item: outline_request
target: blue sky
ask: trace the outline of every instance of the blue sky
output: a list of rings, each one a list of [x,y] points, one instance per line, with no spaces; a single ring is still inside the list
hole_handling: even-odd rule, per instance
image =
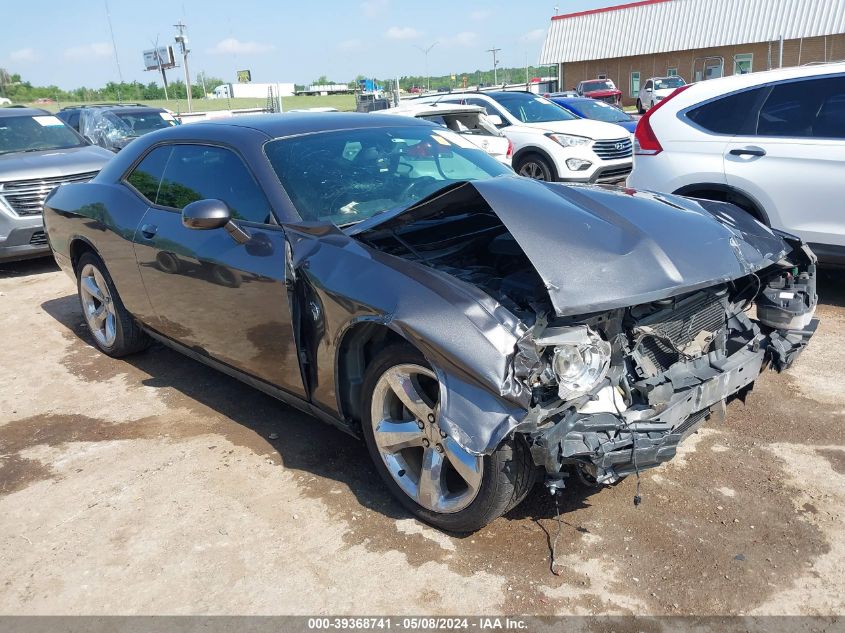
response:
[[[431,75],[492,68],[492,57],[485,49],[500,47],[500,66],[522,66],[527,61],[536,64],[549,21],[556,8],[565,13],[621,3],[625,0],[521,0],[331,0],[286,2],[263,0],[108,0],[121,70],[125,80],[154,81],[157,73],[143,72],[141,53],[158,37],[160,43],[171,43],[175,30],[172,25],[181,19],[188,25],[191,76],[200,71],[235,82],[235,70],[250,68],[254,82],[285,82],[308,83],[323,74],[336,81],[348,81],[358,74],[383,77],[424,73],[424,56],[415,46],[425,47],[437,41],[428,58]],[[118,77],[103,0],[56,1],[42,0],[35,2],[11,2],[4,9],[4,27],[0,47],[0,65],[37,85],[56,84],[62,88],[97,87]],[[181,70],[169,73],[175,78]]]

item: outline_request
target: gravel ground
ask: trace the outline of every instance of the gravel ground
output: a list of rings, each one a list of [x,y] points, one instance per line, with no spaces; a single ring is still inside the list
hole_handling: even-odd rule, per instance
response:
[[[567,491],[557,548],[565,569],[560,577],[549,572],[549,547],[559,529],[549,496],[539,486],[519,508],[472,536],[455,539],[411,519],[379,483],[362,444],[227,377],[158,345],[130,359],[114,360],[97,353],[89,343],[71,281],[48,260],[0,265],[0,318],[4,324],[0,368],[0,614],[405,614],[842,614],[845,610],[845,389],[845,274],[828,274],[821,289],[820,329],[805,354],[788,374],[765,373],[745,403],[731,403],[726,422],[707,426],[685,444],[677,459],[641,476],[643,505],[634,508],[635,479],[595,491],[572,484]]]

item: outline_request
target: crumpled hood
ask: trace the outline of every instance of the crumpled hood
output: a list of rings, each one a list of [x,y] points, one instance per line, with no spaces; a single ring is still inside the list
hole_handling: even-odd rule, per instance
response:
[[[471,187],[480,195],[511,233],[545,283],[555,312],[562,317],[631,306],[669,297],[742,277],[778,262],[790,249],[780,237],[733,205],[611,187],[552,184],[519,177],[502,177],[489,180],[468,182],[440,192],[408,208],[379,215],[356,225],[348,234],[361,235],[371,230],[393,229],[437,214],[447,196],[466,197],[465,187]]]
[[[97,172],[115,155],[107,150],[97,146],[88,145],[74,148],[46,150],[35,152],[21,152],[0,156],[0,182],[59,177],[91,172]]]

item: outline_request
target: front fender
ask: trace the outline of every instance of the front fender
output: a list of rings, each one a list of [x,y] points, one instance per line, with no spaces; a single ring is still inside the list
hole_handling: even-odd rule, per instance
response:
[[[513,361],[519,339],[527,332],[524,324],[484,292],[445,273],[372,249],[339,231],[313,227],[287,227],[299,299],[306,303],[300,312],[303,321],[302,354],[315,367],[311,374],[311,397],[313,404],[340,417],[336,368],[338,350],[349,327],[364,320],[382,324],[419,349],[436,371],[441,387],[441,417],[444,429],[465,449],[475,454],[489,453],[523,419],[530,401],[530,390],[513,374]]]

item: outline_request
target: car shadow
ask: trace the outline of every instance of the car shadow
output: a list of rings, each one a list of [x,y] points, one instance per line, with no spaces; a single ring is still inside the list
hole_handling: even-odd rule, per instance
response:
[[[312,487],[312,495],[331,503],[329,490],[333,481],[347,486],[361,505],[394,519],[411,518],[410,514],[395,500],[379,478],[363,442],[336,428],[279,401],[239,381],[189,358],[159,343],[154,343],[148,350],[122,359],[98,357],[97,362],[129,365],[137,371],[141,384],[148,387],[173,389],[192,400],[199,416],[206,407],[228,419],[212,430],[237,443],[249,446],[261,454],[278,453],[284,468],[314,475],[331,484]],[[76,294],[43,302],[41,307],[70,333],[91,347],[92,354],[98,354],[80,313]],[[531,519],[549,534],[539,521],[556,516],[553,500],[539,481],[523,502],[504,516],[510,520]],[[564,513],[586,506],[586,499],[597,491],[583,485],[575,477],[569,477],[565,494],[559,495],[560,511]],[[233,431],[229,419],[241,428]],[[452,534],[459,539],[468,535]],[[278,439],[268,439],[275,433]]]
[[[845,269],[835,268],[823,268],[819,271],[818,282],[819,303],[839,307],[845,307]]]
[[[52,256],[39,257],[40,258],[17,261],[0,262],[0,278],[7,278],[34,275],[55,272],[60,270]]]

